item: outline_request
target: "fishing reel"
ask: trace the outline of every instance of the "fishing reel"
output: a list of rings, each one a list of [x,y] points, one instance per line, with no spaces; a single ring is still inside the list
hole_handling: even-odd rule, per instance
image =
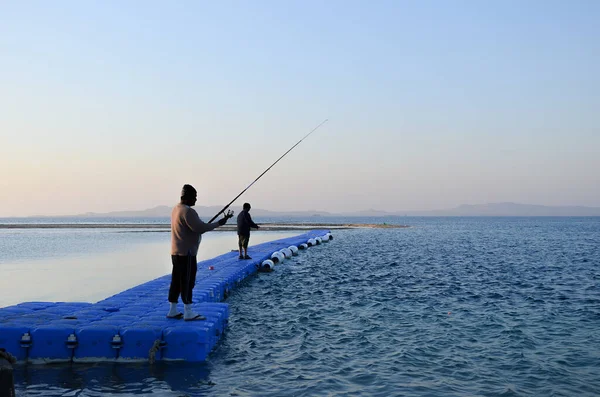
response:
[[[232,218],[234,216],[234,212],[230,210],[226,211],[228,212],[222,212],[224,216],[223,218],[218,221],[218,223],[222,226],[226,224],[228,219]],[[214,217],[216,218],[218,215]]]

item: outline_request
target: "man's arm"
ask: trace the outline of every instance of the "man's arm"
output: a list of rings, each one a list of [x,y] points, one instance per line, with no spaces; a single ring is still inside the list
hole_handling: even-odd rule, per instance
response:
[[[195,210],[190,208],[185,214],[184,218],[186,223],[190,228],[193,231],[200,234],[213,230],[221,225],[219,222],[210,223],[206,223],[201,220]]]
[[[246,213],[247,217],[247,220],[250,226],[250,227],[259,229],[259,227],[258,225],[254,223],[252,219],[250,214],[248,213]]]

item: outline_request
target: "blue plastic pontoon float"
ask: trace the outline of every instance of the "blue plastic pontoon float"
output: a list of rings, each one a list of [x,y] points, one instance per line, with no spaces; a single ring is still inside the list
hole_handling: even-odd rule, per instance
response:
[[[238,260],[238,252],[231,252],[199,263],[194,292],[194,309],[206,317],[205,321],[188,322],[165,318],[166,303],[170,282],[170,275],[166,275],[122,292],[96,303],[64,302],[27,302],[0,309],[0,346],[22,362],[69,362],[183,360],[191,362],[205,361],[227,327],[229,312],[228,304],[222,302],[243,280],[261,270],[272,270],[274,264],[296,255],[298,251],[328,241],[333,238],[329,230],[313,230],[301,235],[260,244],[252,247],[254,260]]]

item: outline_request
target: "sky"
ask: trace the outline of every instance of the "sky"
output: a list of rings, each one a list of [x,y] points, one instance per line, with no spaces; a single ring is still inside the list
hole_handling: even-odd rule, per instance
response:
[[[600,1],[551,1],[258,1],[0,1],[0,217],[73,214],[143,209],[178,203],[181,186],[188,182],[198,189],[198,205],[225,205],[322,120],[330,120],[295,148],[235,202],[235,206],[249,200],[255,208],[274,210],[320,210],[339,212],[371,209],[401,211],[451,208],[463,204],[510,202],[547,205],[600,206]]]

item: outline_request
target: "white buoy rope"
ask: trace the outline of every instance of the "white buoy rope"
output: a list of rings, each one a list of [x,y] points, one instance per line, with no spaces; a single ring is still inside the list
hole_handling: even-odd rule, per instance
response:
[[[272,253],[270,259],[264,260],[260,266],[261,270],[266,271],[272,271],[275,265],[282,263],[285,259],[289,259],[293,257],[298,255],[299,250],[305,250],[312,246],[318,245],[324,242],[328,241],[333,238],[330,232],[325,234],[325,235],[313,238],[308,239],[308,241],[297,246],[293,245],[288,247]]]

